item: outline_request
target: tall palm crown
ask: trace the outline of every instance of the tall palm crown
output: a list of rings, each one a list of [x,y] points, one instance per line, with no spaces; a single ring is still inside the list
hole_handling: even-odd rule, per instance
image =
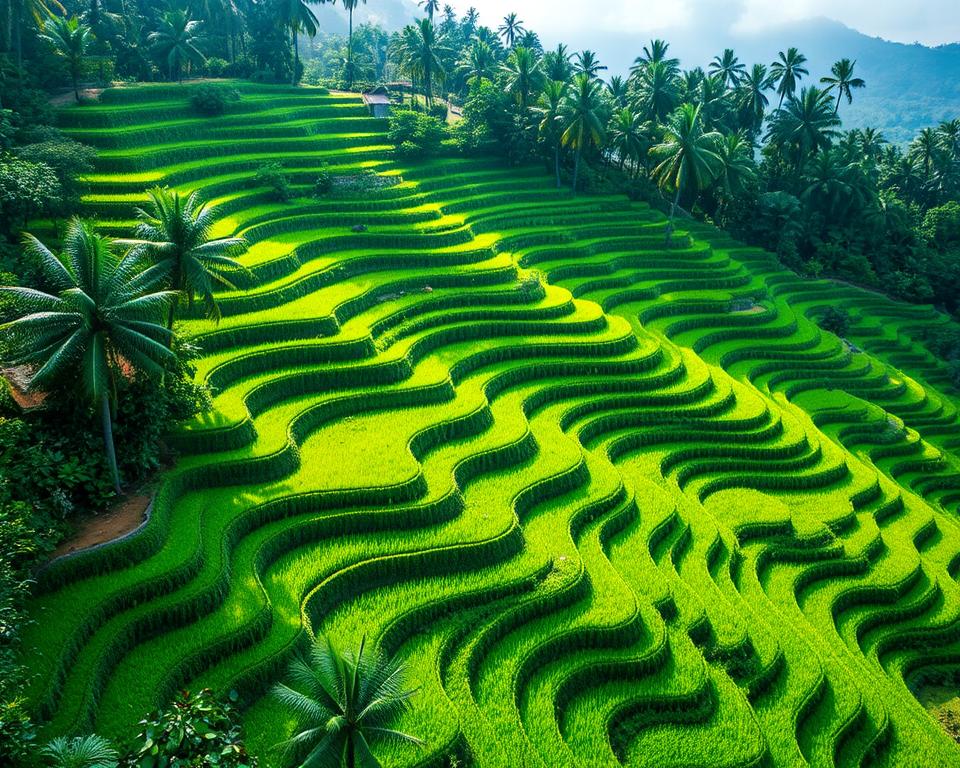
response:
[[[531,92],[539,89],[543,81],[543,77],[539,59],[533,51],[522,46],[516,46],[511,52],[503,66],[503,70],[506,77],[505,83],[507,92],[512,95],[522,110],[526,110]]]
[[[837,112],[842,99],[846,97],[848,104],[852,104],[853,98],[852,90],[864,88],[866,84],[862,78],[854,77],[855,61],[844,58],[834,64],[831,69],[831,75],[822,77],[820,83],[829,85],[825,91],[830,92],[835,88],[837,92],[837,101],[833,111]]]
[[[833,109],[830,94],[812,86],[802,89],[799,97],[791,96],[787,102],[787,106],[775,113],[771,121],[767,136],[782,147],[791,148],[795,154],[795,162],[798,169],[802,166],[807,157],[829,147],[834,139],[839,135],[838,128],[840,121]]]
[[[79,103],[80,99],[78,83],[84,59],[94,38],[91,27],[74,16],[69,19],[61,17],[53,17],[43,24],[43,32],[40,37],[52,46],[57,56],[64,60],[69,71],[77,102]]]
[[[210,234],[215,221],[215,210],[201,201],[198,193],[194,192],[185,198],[177,192],[164,188],[155,188],[148,191],[149,201],[146,207],[135,209],[139,223],[134,231],[137,240],[133,242],[137,252],[150,258],[156,264],[155,269],[166,275],[172,289],[183,294],[191,305],[198,296],[202,301],[208,318],[219,319],[220,313],[213,294],[217,288],[234,288],[233,280],[236,276],[250,274],[234,257],[246,247],[243,238],[227,238],[211,239]],[[175,305],[173,305],[168,319],[168,326],[172,331]]]
[[[916,160],[923,169],[924,180],[929,180],[937,163],[938,157],[942,150],[936,129],[928,127],[921,130],[910,146],[909,150],[910,156]]]
[[[421,744],[419,740],[391,727],[399,715],[407,709],[409,700],[415,692],[406,686],[406,667],[397,660],[388,660],[368,649],[363,640],[356,653],[338,651],[326,637],[318,637],[307,658],[294,660],[290,665],[288,675],[291,685],[277,684],[273,690],[275,698],[297,717],[298,729],[294,736],[282,745],[291,753],[304,756],[300,768],[345,767],[379,768],[381,764],[371,752],[371,744],[378,742]]]
[[[636,106],[647,118],[657,123],[663,122],[677,107],[679,96],[679,89],[676,73],[664,61],[657,61],[650,64],[643,69],[638,79],[636,87]]]
[[[474,38],[458,63],[457,72],[465,78],[467,85],[472,87],[476,82],[483,79],[492,80],[496,71],[496,61],[492,50],[487,42]]]
[[[952,160],[960,160],[960,117],[952,120],[943,122],[937,129],[940,145]]]
[[[573,69],[570,60],[571,57],[565,44],[560,43],[555,50],[547,52],[543,58],[543,68],[547,79],[560,82],[568,82],[573,74]]]
[[[50,764],[54,768],[117,768],[119,756],[106,739],[96,735],[88,735],[69,738],[61,736],[54,739],[42,749],[40,753]]]
[[[444,38],[428,18],[423,18],[413,24],[404,28],[401,33],[398,54],[403,69],[410,74],[413,79],[422,83],[424,95],[428,103],[432,103],[434,83],[445,82],[446,72],[443,66],[442,59],[449,51],[445,44]]]
[[[61,254],[56,255],[34,237],[26,234],[24,243],[27,258],[35,262],[44,280],[44,290],[21,287],[3,287],[0,291],[11,299],[20,314],[19,318],[0,327],[0,331],[8,338],[10,359],[3,361],[8,365],[33,367],[28,386],[33,391],[58,382],[80,379],[89,401],[100,409],[107,458],[117,492],[121,487],[113,443],[110,401],[118,380],[130,370],[159,376],[173,355],[169,348],[172,333],[162,325],[162,316],[176,294],[160,289],[166,277],[155,269],[144,270],[142,259],[133,249],[121,258],[114,253],[112,241],[96,233],[92,225],[73,218],[67,226]]]
[[[635,113],[628,107],[623,107],[614,113],[608,128],[610,147],[615,150],[619,156],[619,166],[622,170],[627,161],[633,161],[637,170],[641,161],[650,147],[644,129],[644,124],[641,116]]]
[[[602,84],[585,73],[581,73],[575,76],[572,86],[562,101],[560,108],[560,120],[563,130],[561,137],[561,143],[575,151],[575,163],[572,190],[576,192],[580,160],[583,150],[602,143],[604,131],[603,122],[600,114],[602,103],[601,95]]]
[[[4,49],[8,51],[13,49],[13,36],[16,36],[15,45],[17,53],[17,66],[22,65],[22,49],[23,31],[26,27],[27,19],[31,18],[36,28],[42,28],[47,19],[51,18],[55,12],[66,14],[66,8],[57,0],[7,0],[4,16],[6,17]]]
[[[762,64],[754,64],[750,70],[743,77],[738,87],[738,99],[741,111],[751,118],[752,129],[758,130],[762,123],[769,100],[765,93],[772,87],[772,79],[767,70],[766,66]]]
[[[184,65],[203,62],[205,58],[199,47],[202,22],[192,19],[188,11],[178,10],[167,11],[161,18],[158,29],[148,34],[148,41],[156,54],[165,61],[170,78],[182,80]]]
[[[675,72],[679,70],[680,63],[678,59],[668,57],[669,43],[661,39],[655,39],[650,41],[649,45],[644,46],[642,55],[636,58],[630,71],[652,64],[659,63],[663,63],[671,70]]]
[[[777,92],[780,96],[778,109],[782,107],[785,98],[793,96],[802,77],[809,74],[808,70],[803,66],[807,61],[806,57],[794,47],[790,47],[786,53],[780,52],[777,60],[771,64],[770,72],[773,79],[777,84]]]
[[[347,87],[352,89],[354,77],[353,50],[353,14],[356,7],[362,2],[365,4],[367,0],[341,0],[344,7],[348,12],[348,55],[346,68],[347,80]],[[432,11],[429,16],[432,21],[433,15]]]
[[[746,66],[740,62],[733,49],[726,48],[721,55],[714,57],[709,67],[710,73],[719,77],[724,87],[736,87],[746,75]]]
[[[587,49],[574,55],[574,71],[577,73],[583,73],[592,78],[596,78],[601,71],[607,70],[606,66],[600,64],[594,51]]]
[[[756,178],[756,172],[753,160],[753,148],[746,134],[741,131],[723,136],[716,144],[715,149],[717,156],[715,183],[729,196],[741,193],[747,185]]]
[[[436,12],[440,10],[440,4],[439,0],[419,0],[418,6],[423,8],[428,18],[432,21]]]
[[[548,79],[538,101],[537,112],[540,117],[540,122],[538,127],[540,136],[554,148],[556,184],[558,189],[561,185],[560,170],[560,155],[562,131],[560,125],[561,108],[570,86],[564,81]]]
[[[523,35],[526,30],[521,20],[519,20],[517,14],[513,12],[504,17],[503,23],[499,26],[498,31],[500,35],[504,40],[508,47],[513,47],[517,39]]]
[[[298,33],[302,31],[307,33],[311,38],[317,34],[319,23],[316,16],[305,0],[278,0],[277,9],[281,23],[291,32],[291,43],[294,59],[293,71],[291,77],[291,84],[296,84],[299,64]],[[327,0],[310,0],[315,3],[327,2]]]
[[[618,75],[611,77],[607,87],[611,98],[618,108],[622,108],[627,106],[628,90],[628,85],[624,78]]]

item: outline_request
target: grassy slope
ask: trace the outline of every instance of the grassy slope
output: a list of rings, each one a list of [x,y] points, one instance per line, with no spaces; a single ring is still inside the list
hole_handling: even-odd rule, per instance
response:
[[[263,751],[290,727],[263,692],[310,632],[326,631],[347,645],[366,634],[409,659],[422,692],[402,726],[426,740],[426,749],[383,752],[390,765],[440,764],[447,753],[471,754],[477,765],[956,765],[960,752],[910,695],[907,684],[956,669],[960,647],[959,422],[943,369],[917,340],[917,329],[946,318],[846,286],[796,278],[764,254],[693,223],[666,250],[662,216],[619,197],[568,197],[537,169],[501,169],[485,160],[396,161],[355,98],[279,87],[243,86],[243,98],[225,118],[192,118],[180,88],[108,90],[102,106],[65,110],[63,127],[104,150],[87,203],[108,231],[123,232],[145,184],[161,180],[183,190],[201,189],[222,207],[221,233],[245,233],[257,287],[222,298],[223,322],[186,321],[207,352],[198,373],[215,388],[215,413],[186,426],[177,439],[184,456],[161,490],[149,528],[135,540],[60,564],[45,574],[25,642],[36,678],[29,694],[58,732],[92,728],[118,736],[178,686],[238,687],[254,702],[246,716],[250,744]],[[349,175],[368,169],[399,182],[368,194],[276,204],[250,182],[259,161],[279,157],[305,193],[320,162]],[[855,317],[849,344],[819,330],[809,317],[827,303],[845,307]]]

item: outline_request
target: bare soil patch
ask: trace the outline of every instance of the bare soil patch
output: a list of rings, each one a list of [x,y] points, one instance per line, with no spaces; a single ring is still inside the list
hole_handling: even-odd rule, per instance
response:
[[[143,493],[136,493],[119,500],[110,510],[78,521],[76,533],[60,544],[52,555],[52,559],[118,539],[139,527],[146,517],[146,512],[152,497]]]

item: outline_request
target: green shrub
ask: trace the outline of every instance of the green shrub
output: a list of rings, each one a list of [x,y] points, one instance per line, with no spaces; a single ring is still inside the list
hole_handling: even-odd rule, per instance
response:
[[[406,156],[417,154],[424,156],[436,154],[439,149],[445,133],[444,125],[434,117],[406,110],[399,110],[391,117],[387,136],[389,141],[396,147],[399,154]]]
[[[194,110],[201,114],[208,116],[219,116],[225,113],[230,102],[239,100],[239,94],[236,90],[210,84],[203,84],[194,89],[190,96],[190,103]]]
[[[236,693],[232,691],[228,701],[218,701],[211,690],[206,689],[192,695],[184,690],[167,709],[152,714],[139,723],[142,727],[130,755],[122,764],[127,768],[186,768],[190,766],[217,766],[221,768],[257,768],[257,758],[249,756],[243,743],[238,714],[235,709]]]
[[[428,108],[428,115],[444,123],[446,122],[448,115],[448,106],[444,103],[437,103]]]
[[[830,306],[820,316],[818,323],[822,329],[843,338],[848,334],[850,326],[850,318],[847,312],[841,308]]]
[[[316,198],[325,196],[331,192],[333,188],[333,179],[329,171],[327,163],[323,163],[321,166],[314,183],[313,194]]]
[[[216,78],[224,77],[230,64],[227,60],[219,57],[209,57],[205,63],[205,69],[208,76]]]
[[[255,178],[255,184],[258,186],[265,186],[269,188],[274,198],[281,202],[285,202],[289,200],[291,196],[291,192],[287,176],[281,164],[276,162],[261,164],[258,169]]]

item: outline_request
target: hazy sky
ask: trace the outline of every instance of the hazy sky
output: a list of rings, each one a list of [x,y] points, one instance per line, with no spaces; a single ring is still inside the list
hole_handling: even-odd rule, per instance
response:
[[[480,12],[484,24],[495,27],[506,12],[516,11],[521,18],[542,35],[552,37],[587,28],[632,33],[647,33],[682,28],[700,27],[711,31],[758,32],[768,25],[826,15],[867,34],[907,43],[918,41],[930,45],[960,41],[960,0],[727,0],[558,0],[455,0],[451,3],[460,13],[473,4]]]

